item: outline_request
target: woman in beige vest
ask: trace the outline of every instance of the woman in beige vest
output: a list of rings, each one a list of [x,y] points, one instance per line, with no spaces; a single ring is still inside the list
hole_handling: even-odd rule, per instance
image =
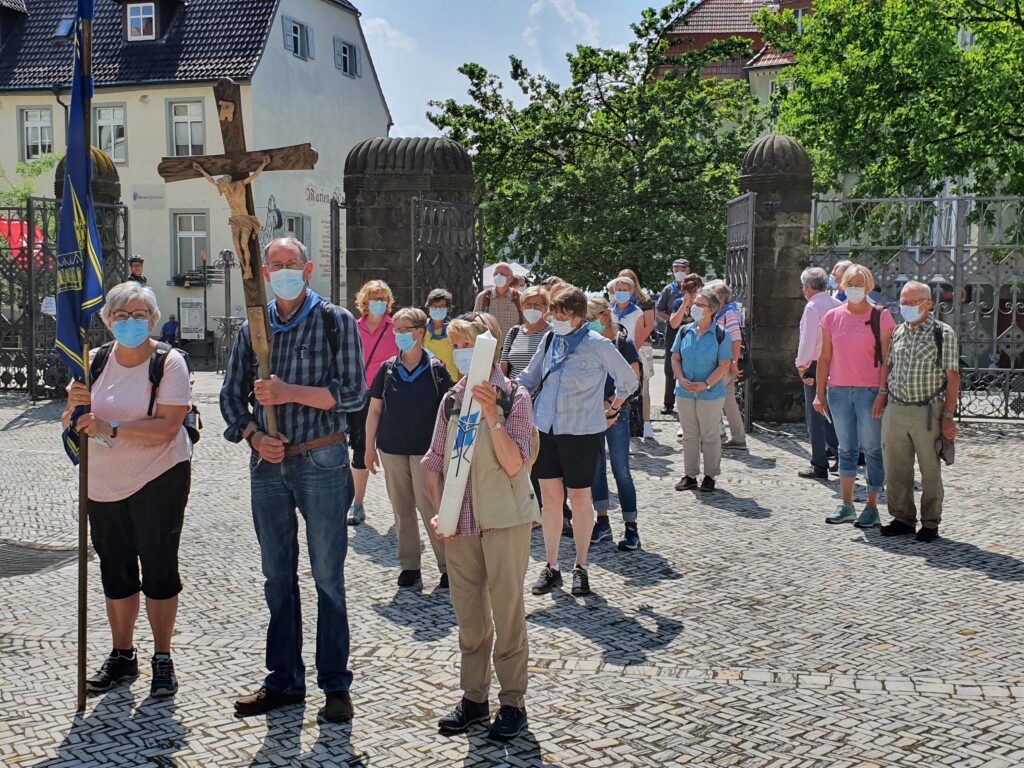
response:
[[[492,646],[496,674],[500,685],[499,710],[489,730],[490,738],[507,742],[526,729],[525,698],[528,656],[523,585],[529,558],[532,523],[539,519],[539,506],[529,478],[538,443],[529,393],[510,382],[498,367],[501,346],[497,346],[489,383],[475,386],[471,395],[480,403],[484,421],[476,433],[476,446],[455,536],[444,539],[451,597],[459,628],[463,698],[438,724],[442,734],[461,733],[473,724],[490,720],[489,697]],[[467,383],[464,375],[441,403],[430,448],[421,462],[427,473],[427,487],[436,508],[440,507],[444,478],[457,431],[459,412]],[[454,349],[455,364],[461,372],[468,372],[477,336],[489,331],[495,338],[501,338],[497,320],[487,313],[469,313],[452,321],[448,330]]]

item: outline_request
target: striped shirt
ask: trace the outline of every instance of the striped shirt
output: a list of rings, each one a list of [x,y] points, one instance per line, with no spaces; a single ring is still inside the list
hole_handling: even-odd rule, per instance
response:
[[[500,362],[508,364],[507,377],[514,378],[527,366],[549,330],[547,326],[543,327],[538,331],[531,333],[526,331],[525,325],[512,327],[506,335],[501,355]]]
[[[719,313],[716,319],[717,324],[725,331],[731,342],[742,342],[741,319],[733,304],[727,304]]]
[[[366,397],[366,386],[361,345],[355,319],[346,309],[321,302],[300,322],[293,327],[273,335],[270,369],[277,377],[290,384],[329,388],[336,402],[335,408],[324,410],[293,403],[275,406],[279,432],[293,445],[347,431],[347,412],[359,411]],[[228,426],[224,433],[226,440],[238,443],[250,421],[255,421],[263,431],[267,431],[266,412],[253,395],[253,385],[258,376],[258,363],[251,344],[248,321],[236,336],[220,395],[221,413]],[[338,354],[334,357],[323,319],[325,310],[333,312],[338,333]]]
[[[532,409],[529,393],[523,388],[518,388],[510,412],[505,420],[504,429],[519,449],[524,461],[529,463],[531,456],[531,442],[533,426]],[[449,422],[445,415],[444,400],[439,407],[430,448],[421,461],[421,465],[426,471],[443,474],[444,470],[445,448],[448,434]],[[473,511],[472,498],[472,481],[471,476],[467,483],[461,506],[456,536],[480,535],[483,531],[478,524]],[[511,383],[496,366],[490,379],[490,383],[508,393]],[[468,378],[464,377],[452,388],[457,403],[461,403]],[[483,420],[481,428],[487,428]]]

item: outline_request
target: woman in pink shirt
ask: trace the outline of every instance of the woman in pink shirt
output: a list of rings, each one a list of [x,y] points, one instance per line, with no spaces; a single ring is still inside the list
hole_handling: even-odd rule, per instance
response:
[[[363,353],[368,392],[371,387],[377,372],[383,363],[399,354],[390,315],[394,300],[393,294],[387,283],[381,280],[370,280],[362,286],[356,296],[356,305],[361,316],[357,321]],[[358,525],[365,520],[364,502],[369,474],[364,461],[366,442],[365,426],[370,400],[368,396],[362,409],[349,414],[349,438],[353,454],[351,464],[353,479],[354,496],[347,518],[348,525]]]
[[[854,263],[842,275],[841,287],[847,298],[846,303],[827,312],[821,320],[821,350],[818,360],[817,393],[812,406],[833,422],[838,439],[842,503],[825,520],[831,524],[853,522],[856,527],[867,528],[879,526],[877,499],[885,481],[881,444],[881,417],[887,401],[886,383],[889,371],[885,363],[895,323],[888,310],[867,301],[867,294],[874,289],[873,275],[866,267]],[[858,455],[862,449],[866,462],[868,501],[859,517],[853,504]]]

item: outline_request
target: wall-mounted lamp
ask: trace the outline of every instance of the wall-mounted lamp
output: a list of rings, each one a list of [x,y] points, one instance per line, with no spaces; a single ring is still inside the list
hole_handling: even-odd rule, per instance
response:
[[[149,98],[148,94],[144,94],[140,95],[139,100],[142,103],[147,103],[149,102]]]

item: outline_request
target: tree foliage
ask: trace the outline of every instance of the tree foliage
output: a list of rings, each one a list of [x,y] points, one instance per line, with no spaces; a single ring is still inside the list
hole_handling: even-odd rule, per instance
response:
[[[16,178],[12,179],[1,165],[0,168],[0,205],[24,207],[29,197],[36,195],[37,179],[45,173],[52,172],[63,156],[63,153],[53,153],[28,162],[19,162],[16,167],[15,174]]]
[[[555,274],[581,285],[596,289],[625,266],[635,268],[651,286],[659,282],[676,254],[707,264],[720,264],[724,250],[726,201],[734,194],[742,156],[757,134],[758,122],[746,83],[701,78],[701,69],[710,62],[732,56],[750,44],[739,40],[715,42],[701,52],[671,53],[664,35],[686,3],[679,0],[659,11],[648,9],[632,27],[635,38],[624,51],[579,45],[567,58],[572,80],[565,87],[542,75],[532,74],[517,57],[510,57],[510,80],[523,93],[519,103],[506,95],[501,78],[477,64],[469,63],[458,70],[469,79],[469,103],[431,101],[430,121],[473,153],[475,174],[485,215],[487,253],[532,264],[542,274]]]
[[[767,41],[776,49],[794,51],[797,63],[780,77],[792,79],[792,87],[780,91],[779,128],[800,140],[812,155],[818,187],[839,187],[852,176],[856,194],[876,195],[937,193],[949,181],[958,191],[988,194],[998,191],[1024,193],[1024,15],[1018,0],[816,0],[813,17],[804,21],[804,35],[797,34],[793,14],[762,12],[759,19]]]

